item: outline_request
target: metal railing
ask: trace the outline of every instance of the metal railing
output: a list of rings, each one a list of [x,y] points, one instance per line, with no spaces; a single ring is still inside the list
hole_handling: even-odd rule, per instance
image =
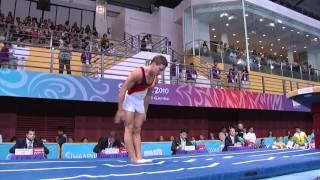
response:
[[[282,60],[276,59],[276,60],[269,57],[264,57],[252,52],[250,52],[249,62],[251,71],[253,71],[270,74],[286,77],[304,80],[311,81],[319,82],[320,79],[319,74],[320,71],[317,69],[311,68],[306,65],[301,65],[294,63],[295,64],[290,64]],[[201,59],[201,63],[208,63],[213,64],[214,62],[221,63],[228,65],[235,65],[241,68],[247,64],[246,60],[246,56],[244,52],[238,51],[233,48],[228,48],[220,44],[217,44],[201,40],[195,40],[195,55]],[[186,44],[185,54],[193,54],[192,41]]]

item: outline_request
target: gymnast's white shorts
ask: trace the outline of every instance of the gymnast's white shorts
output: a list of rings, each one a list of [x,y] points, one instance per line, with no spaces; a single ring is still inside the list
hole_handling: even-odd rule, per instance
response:
[[[144,94],[140,93],[134,93],[129,95],[126,93],[123,105],[124,110],[130,112],[137,112],[143,114],[145,114],[144,102],[145,92]]]

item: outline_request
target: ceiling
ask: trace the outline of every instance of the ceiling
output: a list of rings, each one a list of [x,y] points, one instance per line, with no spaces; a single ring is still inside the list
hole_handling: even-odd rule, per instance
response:
[[[170,8],[174,8],[183,1],[181,0],[107,0],[108,2],[108,3],[119,6],[137,10],[146,12],[151,13],[152,13],[153,9],[153,7],[158,7],[162,6]]]

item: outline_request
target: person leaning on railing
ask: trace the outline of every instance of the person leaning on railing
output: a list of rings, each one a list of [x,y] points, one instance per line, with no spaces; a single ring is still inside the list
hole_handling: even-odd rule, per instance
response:
[[[67,74],[71,74],[71,63],[70,65],[71,60],[71,56],[72,44],[66,45],[63,40],[60,40],[60,44],[59,49],[60,49],[59,56],[59,73],[62,74],[63,74],[64,68],[64,66],[66,66]]]

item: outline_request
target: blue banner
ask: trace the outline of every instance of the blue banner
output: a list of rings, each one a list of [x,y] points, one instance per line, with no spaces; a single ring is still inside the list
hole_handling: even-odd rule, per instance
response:
[[[62,159],[89,159],[96,158],[97,156],[93,151],[95,144],[87,143],[89,144],[75,143],[67,143],[62,145]],[[141,149],[142,153],[142,156],[146,157],[157,156],[167,156],[171,155],[171,142],[143,142],[142,145]],[[198,141],[197,143],[198,145],[203,144],[207,147],[205,148],[210,152],[208,153],[217,152],[221,152],[221,142],[219,141]]]
[[[64,159],[93,159],[97,157],[97,154],[93,152],[93,147],[94,149],[95,144],[91,143],[81,144],[83,143],[66,143],[62,145],[62,153],[61,158]]]
[[[9,149],[15,144],[11,143],[2,143],[4,144],[0,144],[0,160],[10,160],[10,156]],[[59,148],[58,144],[50,143],[44,145],[49,149],[49,153],[47,157],[49,159],[58,159],[59,157]]]

